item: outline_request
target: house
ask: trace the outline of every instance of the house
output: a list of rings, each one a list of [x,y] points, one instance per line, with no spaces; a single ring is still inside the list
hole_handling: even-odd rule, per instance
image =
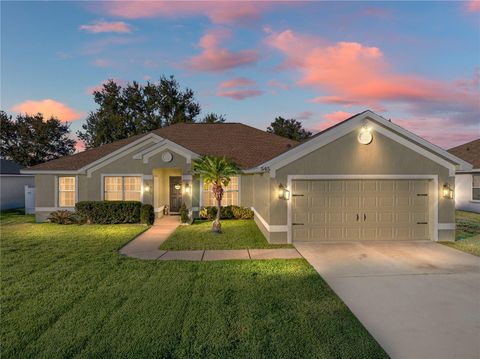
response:
[[[255,214],[255,221],[271,243],[335,240],[453,240],[455,227],[455,205],[452,196],[456,170],[468,171],[472,168],[470,164],[370,111],[365,111],[343,121],[303,142],[299,143],[238,123],[212,124],[176,124],[32,167],[21,172],[35,175],[37,221],[44,221],[49,213],[62,208],[73,209],[75,202],[83,200],[139,200],[153,205],[158,216],[162,215],[167,205],[171,214],[177,212],[182,201],[196,217],[201,206],[213,205],[212,195],[199,178],[192,177],[192,160],[202,155],[225,156],[235,161],[242,171],[240,175],[232,180],[226,191],[223,204],[251,207]]]
[[[34,187],[34,176],[31,174],[21,174],[20,170],[24,167],[14,162],[0,158],[0,210],[23,208],[25,207],[25,186]]]
[[[456,208],[460,210],[470,211],[480,213],[480,139],[478,139],[447,150],[452,154],[472,164],[473,168],[469,170],[459,170],[456,172],[455,187],[455,198]]]

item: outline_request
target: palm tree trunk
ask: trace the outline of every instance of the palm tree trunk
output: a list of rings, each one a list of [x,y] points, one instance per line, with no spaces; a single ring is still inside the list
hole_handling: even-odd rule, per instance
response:
[[[212,188],[214,195],[215,198],[217,202],[217,210],[216,217],[212,225],[212,231],[218,233],[222,232],[221,231],[221,225],[220,221],[221,211],[221,202],[223,195],[223,189],[221,185],[214,185]]]

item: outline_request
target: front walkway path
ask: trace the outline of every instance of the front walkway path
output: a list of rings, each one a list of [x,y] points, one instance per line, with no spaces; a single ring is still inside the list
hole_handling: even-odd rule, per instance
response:
[[[287,259],[302,258],[298,251],[294,248],[262,249],[217,250],[200,250],[170,251],[160,250],[159,247],[180,224],[179,216],[166,216],[161,219],[156,221],[155,225],[137,237],[120,249],[119,254],[126,256],[140,259],[153,260],[178,260],[201,261],[228,260],[272,259]]]

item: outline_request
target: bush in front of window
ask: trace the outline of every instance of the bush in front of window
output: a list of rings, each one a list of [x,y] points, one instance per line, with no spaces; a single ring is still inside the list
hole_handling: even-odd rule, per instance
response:
[[[152,205],[148,204],[144,204],[141,206],[140,215],[140,222],[143,224],[151,225],[154,223],[155,219],[154,207]]]
[[[77,215],[81,221],[90,224],[108,224],[131,223],[140,223],[140,215],[142,203],[138,201],[81,201],[76,203],[75,207]]]
[[[221,214],[220,219],[253,219],[254,214],[252,210],[248,208],[244,207],[235,206],[222,206],[221,210]],[[217,212],[217,208],[213,206],[201,207],[199,214],[200,218],[204,219],[213,220],[215,217]]]
[[[77,223],[77,218],[75,213],[71,211],[65,210],[57,210],[59,211],[52,212],[47,219],[52,223],[61,224],[73,224]]]

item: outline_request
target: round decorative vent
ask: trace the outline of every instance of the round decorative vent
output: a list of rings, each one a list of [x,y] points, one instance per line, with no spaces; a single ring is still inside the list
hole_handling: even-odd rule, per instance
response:
[[[171,162],[173,158],[173,157],[171,153],[167,151],[167,152],[162,153],[162,156],[161,157],[164,162]]]

